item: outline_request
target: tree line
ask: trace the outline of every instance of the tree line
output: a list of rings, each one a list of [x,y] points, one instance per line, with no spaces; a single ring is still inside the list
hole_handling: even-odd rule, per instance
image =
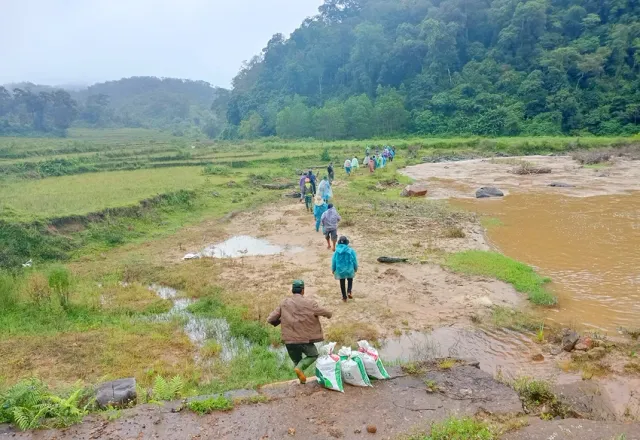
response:
[[[78,126],[102,128],[117,127],[139,127],[169,130],[175,135],[198,134],[204,133],[213,138],[221,132],[225,122],[224,111],[212,109],[211,103],[220,97],[226,90],[213,87],[208,82],[154,77],[133,77],[93,85],[87,88],[78,90],[65,90],[25,83],[7,87],[0,86],[0,135],[28,135],[36,133],[63,135],[70,126]]]
[[[412,0],[390,2],[386,0],[325,0],[317,15],[308,19],[287,38],[280,34],[274,35],[260,54],[244,64],[233,81],[233,90],[223,98],[226,111],[227,125],[221,136],[248,138],[260,136],[302,137],[311,136],[323,139],[364,138],[374,135],[415,133],[425,135],[489,135],[630,134],[639,132],[640,110],[640,2],[631,0]]]

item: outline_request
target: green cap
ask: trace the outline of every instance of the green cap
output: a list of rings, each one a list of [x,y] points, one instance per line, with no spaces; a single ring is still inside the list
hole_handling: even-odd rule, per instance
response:
[[[294,280],[292,284],[293,289],[300,289],[304,288],[304,281],[302,280]]]

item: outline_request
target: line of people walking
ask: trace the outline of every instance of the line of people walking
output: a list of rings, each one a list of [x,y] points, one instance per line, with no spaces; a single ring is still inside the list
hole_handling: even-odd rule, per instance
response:
[[[332,162],[327,166],[327,173],[316,187],[317,178],[311,170],[301,175],[300,182],[301,203],[304,198],[306,210],[313,211],[316,232],[322,231],[327,243],[327,249],[333,251],[331,266],[332,274],[339,283],[343,303],[353,298],[353,289],[354,279],[359,267],[356,251],[351,247],[348,237],[343,235],[338,238],[338,227],[342,218],[331,201],[333,197],[332,183],[335,176]],[[317,302],[304,297],[305,285],[304,280],[294,280],[292,286],[292,296],[286,298],[267,318],[267,322],[275,326],[282,325],[282,337],[290,357],[294,364],[294,371],[302,385],[306,382],[305,371],[318,359],[318,351],[315,343],[324,339],[320,317],[332,318],[332,312],[320,306]],[[369,167],[370,172],[385,166],[387,161],[392,161],[395,155],[394,147],[385,147],[382,153],[378,151],[372,157],[368,147],[362,164]],[[348,177],[359,168],[359,160],[355,157],[344,161],[344,168]]]

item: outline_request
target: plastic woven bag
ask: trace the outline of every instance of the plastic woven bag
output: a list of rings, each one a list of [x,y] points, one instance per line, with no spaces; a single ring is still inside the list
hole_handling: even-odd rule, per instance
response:
[[[369,379],[362,359],[358,356],[352,357],[352,351],[350,347],[342,347],[338,353],[340,357],[342,376],[344,382],[350,385],[364,387],[371,386],[371,383]]]
[[[358,341],[358,352],[364,364],[368,376],[377,379],[388,379],[390,378],[379,357],[377,350],[372,346],[366,340]]]
[[[319,356],[316,362],[316,377],[319,384],[328,389],[344,392],[340,359],[337,355],[333,354],[333,350],[336,344],[334,343],[329,343],[319,348]]]

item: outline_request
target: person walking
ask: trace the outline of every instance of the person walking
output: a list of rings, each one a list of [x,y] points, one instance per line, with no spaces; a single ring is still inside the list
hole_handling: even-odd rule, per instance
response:
[[[309,177],[308,179],[307,177],[303,190],[305,202],[305,205],[308,212],[311,212],[313,203],[312,204],[313,192],[311,184]]]
[[[374,154],[369,160],[369,167],[370,173],[373,173],[375,171],[376,165],[376,158]]]
[[[355,158],[355,155],[351,161],[351,165],[353,173],[354,172],[356,172],[359,167],[359,162],[356,156]]]
[[[314,175],[312,170],[309,170],[308,173],[308,177],[309,177],[312,188],[313,194],[315,197],[316,193],[316,182],[317,178],[316,175]]]
[[[350,176],[351,172],[351,161],[350,159],[346,159],[344,163],[344,168],[347,175],[348,176]]]
[[[307,177],[306,173],[303,172],[301,175],[299,183],[300,191],[300,202],[302,202],[304,198],[304,188]]]
[[[332,272],[334,275],[335,279],[339,280],[343,301],[347,303],[347,299],[353,299],[352,293],[353,283],[353,279],[358,269],[358,264],[356,252],[349,246],[349,239],[345,236],[341,236],[338,242],[338,245],[332,259]]]
[[[328,249],[336,250],[336,244],[338,236],[337,232],[338,224],[342,219],[333,205],[334,204],[328,204],[328,208],[326,212],[322,215],[321,220],[321,224],[324,228],[326,241],[327,241]],[[333,248],[331,245],[332,242]]]
[[[327,211],[328,207],[327,203],[326,203],[319,194],[315,196],[314,207],[314,216],[316,221],[315,226],[316,232],[319,231],[322,215]],[[323,234],[325,232],[323,226]]]
[[[329,182],[331,183],[334,179],[334,171],[333,162],[332,162],[328,165],[327,169]]]
[[[267,322],[274,326],[280,325],[282,338],[290,358],[294,364],[294,371],[302,385],[306,383],[306,378],[304,371],[314,363],[319,355],[314,343],[323,341],[324,337],[319,317],[332,318],[332,312],[320,306],[316,302],[304,297],[305,287],[303,280],[294,280],[292,286],[292,296],[285,298],[281,303],[267,318]]]
[[[318,193],[325,202],[327,202],[331,199],[332,195],[332,191],[330,183],[327,178],[328,177],[324,176],[318,187]]]

